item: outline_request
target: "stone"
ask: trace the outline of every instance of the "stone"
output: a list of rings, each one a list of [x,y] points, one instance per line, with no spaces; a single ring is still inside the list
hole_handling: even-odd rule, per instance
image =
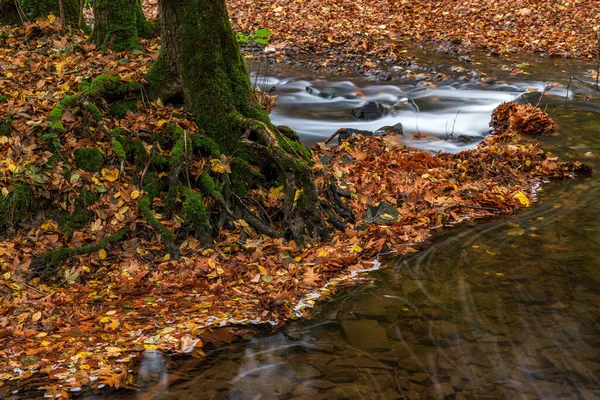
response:
[[[455,391],[451,384],[447,382],[443,382],[429,387],[424,391],[422,398],[429,399],[433,400],[450,398],[450,396],[454,395]]]
[[[398,135],[403,135],[403,127],[402,123],[398,123],[392,126],[385,126],[375,131],[374,134],[376,136],[383,136],[392,133],[392,132]]]
[[[323,373],[316,368],[310,365],[304,364],[305,365],[300,365],[298,369],[296,371],[296,380],[300,380],[313,379],[321,376],[322,374]]]
[[[379,325],[376,321],[370,320],[348,320],[342,322],[342,328],[348,341],[352,346],[361,350],[384,349],[389,349],[389,344],[385,329]]]
[[[378,205],[374,207],[369,207],[366,212],[365,223],[370,224],[389,224],[397,221],[400,216],[400,212],[390,203],[383,201]]]
[[[351,115],[353,119],[361,121],[367,121],[379,119],[383,116],[385,110],[384,106],[378,103],[372,101],[363,105],[352,110]]]
[[[339,146],[342,142],[352,138],[354,138],[358,136],[373,136],[373,132],[370,131],[351,128],[342,128],[337,131],[338,132],[339,132],[337,136],[338,138],[338,144]]]
[[[336,385],[328,381],[320,379],[316,379],[318,380],[313,380],[306,382],[306,386],[320,391],[325,391],[332,388],[336,386]]]

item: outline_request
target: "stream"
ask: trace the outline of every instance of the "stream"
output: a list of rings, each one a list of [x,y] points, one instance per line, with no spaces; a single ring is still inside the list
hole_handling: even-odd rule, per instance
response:
[[[540,102],[561,127],[559,135],[546,138],[542,147],[554,157],[588,162],[596,171],[591,178],[544,184],[535,205],[516,216],[459,226],[422,245],[422,251],[394,261],[385,269],[370,273],[373,281],[342,290],[332,299],[316,306],[313,319],[293,322],[277,333],[226,346],[209,354],[207,360],[185,370],[167,371],[161,356],[148,352],[138,372],[140,380],[155,382],[151,392],[115,393],[114,398],[191,399],[536,399],[600,399],[600,187],[600,102],[591,99],[584,86],[571,85],[566,103],[568,76],[565,61],[535,60],[520,74],[512,75],[496,64],[486,67],[496,78],[488,79],[466,73],[438,82],[410,78],[383,82],[310,76],[301,71],[272,71],[268,77],[255,79],[265,90],[275,86],[279,104],[270,115],[275,124],[292,126],[308,145],[324,140],[341,127],[373,130],[400,122],[404,125],[403,144],[431,151],[456,152],[473,147],[488,134],[490,114],[498,104],[518,98],[527,92],[542,91],[548,82],[555,82]],[[349,111],[371,100],[386,106],[386,115],[375,121],[353,121]],[[579,73],[594,67],[582,62],[568,65]]]

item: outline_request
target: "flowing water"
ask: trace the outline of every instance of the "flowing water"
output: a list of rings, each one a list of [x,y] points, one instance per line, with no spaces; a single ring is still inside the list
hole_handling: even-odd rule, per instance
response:
[[[513,217],[457,227],[435,238],[414,255],[394,261],[387,269],[372,273],[373,283],[346,289],[316,309],[314,319],[292,323],[277,333],[224,347],[208,355],[208,360],[192,368],[168,372],[153,352],[143,361],[139,378],[159,380],[151,392],[131,393],[117,397],[171,399],[600,399],[600,179],[597,172],[591,178],[545,184],[536,206]],[[345,127],[373,130],[400,122],[405,126],[404,144],[429,150],[453,152],[472,147],[489,132],[488,123],[491,111],[501,102],[515,99],[528,90],[542,90],[548,79],[562,78],[562,85],[556,85],[541,99],[561,127],[560,134],[546,139],[543,148],[565,160],[584,160],[597,171],[600,166],[600,102],[588,99],[582,87],[570,92],[566,107],[561,107],[567,94],[565,75],[555,63],[546,60],[524,75],[503,77],[504,81],[448,80],[431,87],[421,82],[374,83],[304,77],[267,79],[263,86],[275,86],[279,104],[271,116],[276,124],[290,125],[309,144],[326,139],[338,128]],[[349,111],[370,99],[386,105],[388,114],[375,122],[352,122]],[[420,133],[425,137],[417,140],[413,134]]]

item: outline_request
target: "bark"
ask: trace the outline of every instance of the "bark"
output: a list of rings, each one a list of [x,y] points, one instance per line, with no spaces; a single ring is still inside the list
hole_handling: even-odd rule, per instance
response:
[[[159,11],[161,26],[161,52],[146,78],[150,97],[159,98],[166,102],[181,102],[194,115],[198,127],[219,146],[220,151],[261,168],[262,175],[282,183],[285,187],[284,216],[285,235],[289,238],[302,242],[306,235],[327,239],[328,235],[323,223],[324,213],[319,204],[311,170],[310,152],[287,130],[278,131],[271,123],[267,114],[263,111],[254,94],[244,61],[233,32],[224,0],[159,0]],[[249,186],[248,172],[242,176],[234,172],[231,178],[234,191],[244,191],[244,185]],[[254,218],[248,218],[247,222],[253,225]],[[260,227],[254,224],[255,228],[264,230],[264,226]],[[237,208],[235,204],[230,204],[232,210]]]
[[[58,0],[17,0],[20,6],[24,16],[30,21],[34,21],[39,18],[45,17],[51,13],[58,17],[60,13]],[[5,25],[12,25],[21,23],[14,0],[0,0],[0,24]],[[65,24],[71,26],[77,26],[79,22],[79,0],[63,0],[63,4],[65,17]],[[85,29],[85,26],[80,27]]]
[[[118,52],[138,48],[140,47],[139,37],[144,37],[149,35],[150,31],[149,23],[146,19],[143,13],[141,0],[96,0],[92,2],[95,20],[94,29],[91,38],[98,48],[105,50],[110,49]]]

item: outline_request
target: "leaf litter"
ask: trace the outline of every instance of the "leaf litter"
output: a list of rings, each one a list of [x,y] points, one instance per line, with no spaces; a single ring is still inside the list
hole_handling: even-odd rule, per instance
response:
[[[405,255],[416,251],[414,245],[428,239],[440,229],[468,220],[510,214],[535,203],[535,192],[544,178],[563,179],[590,172],[580,163],[565,164],[546,156],[534,143],[524,144],[520,137],[531,126],[526,121],[542,119],[548,129],[555,129],[545,113],[514,107],[494,119],[495,134],[471,151],[436,155],[400,146],[393,133],[385,137],[357,137],[333,149],[321,144],[312,149],[317,184],[323,191],[333,175],[356,219],[344,233],[337,232],[331,242],[300,248],[294,243],[259,235],[242,221],[232,230],[222,230],[212,249],[203,249],[193,237],[184,238],[179,244],[180,259],[171,259],[155,233],[126,239],[97,252],[69,260],[56,280],[48,283],[24,279],[33,257],[59,247],[71,247],[92,242],[119,231],[124,221],[143,225],[137,206],[141,194],[132,179],[136,167],[127,162],[120,174],[118,157],[109,140],[88,119],[67,113],[61,118],[66,132],[59,138],[46,138],[39,134],[50,120],[49,112],[65,95],[77,92],[79,84],[109,70],[123,81],[141,82],[158,52],[158,40],[144,41],[146,52],[99,54],[78,32],[65,35],[53,21],[41,20],[22,28],[0,27],[0,89],[8,98],[0,109],[0,121],[13,117],[12,130],[0,144],[0,182],[3,197],[21,183],[29,186],[35,196],[62,210],[73,209],[73,200],[84,190],[99,194],[99,199],[88,207],[93,220],[69,238],[55,220],[42,214],[25,229],[21,228],[0,242],[0,354],[5,361],[0,365],[0,386],[33,381],[48,394],[68,396],[82,388],[132,387],[131,369],[147,350],[164,354],[203,356],[202,347],[217,336],[214,331],[222,327],[265,324],[279,326],[288,320],[307,316],[315,300],[330,295],[364,271],[378,267],[380,257]],[[120,118],[103,115],[103,120],[110,128],[121,127],[137,134],[149,152],[152,145],[143,139],[153,132],[162,132],[166,122],[175,121],[192,135],[201,135],[190,117],[182,110],[153,101]],[[94,144],[106,158],[105,167],[95,174],[75,167],[76,150]],[[265,210],[281,208],[282,189],[275,187],[252,194]],[[189,169],[195,178],[204,171],[227,173],[227,159],[206,159]],[[169,230],[181,227],[181,218],[155,215]],[[52,140],[59,140],[60,161],[53,160]],[[381,209],[376,225],[367,211]],[[320,161],[325,154],[331,159],[325,166]]]

